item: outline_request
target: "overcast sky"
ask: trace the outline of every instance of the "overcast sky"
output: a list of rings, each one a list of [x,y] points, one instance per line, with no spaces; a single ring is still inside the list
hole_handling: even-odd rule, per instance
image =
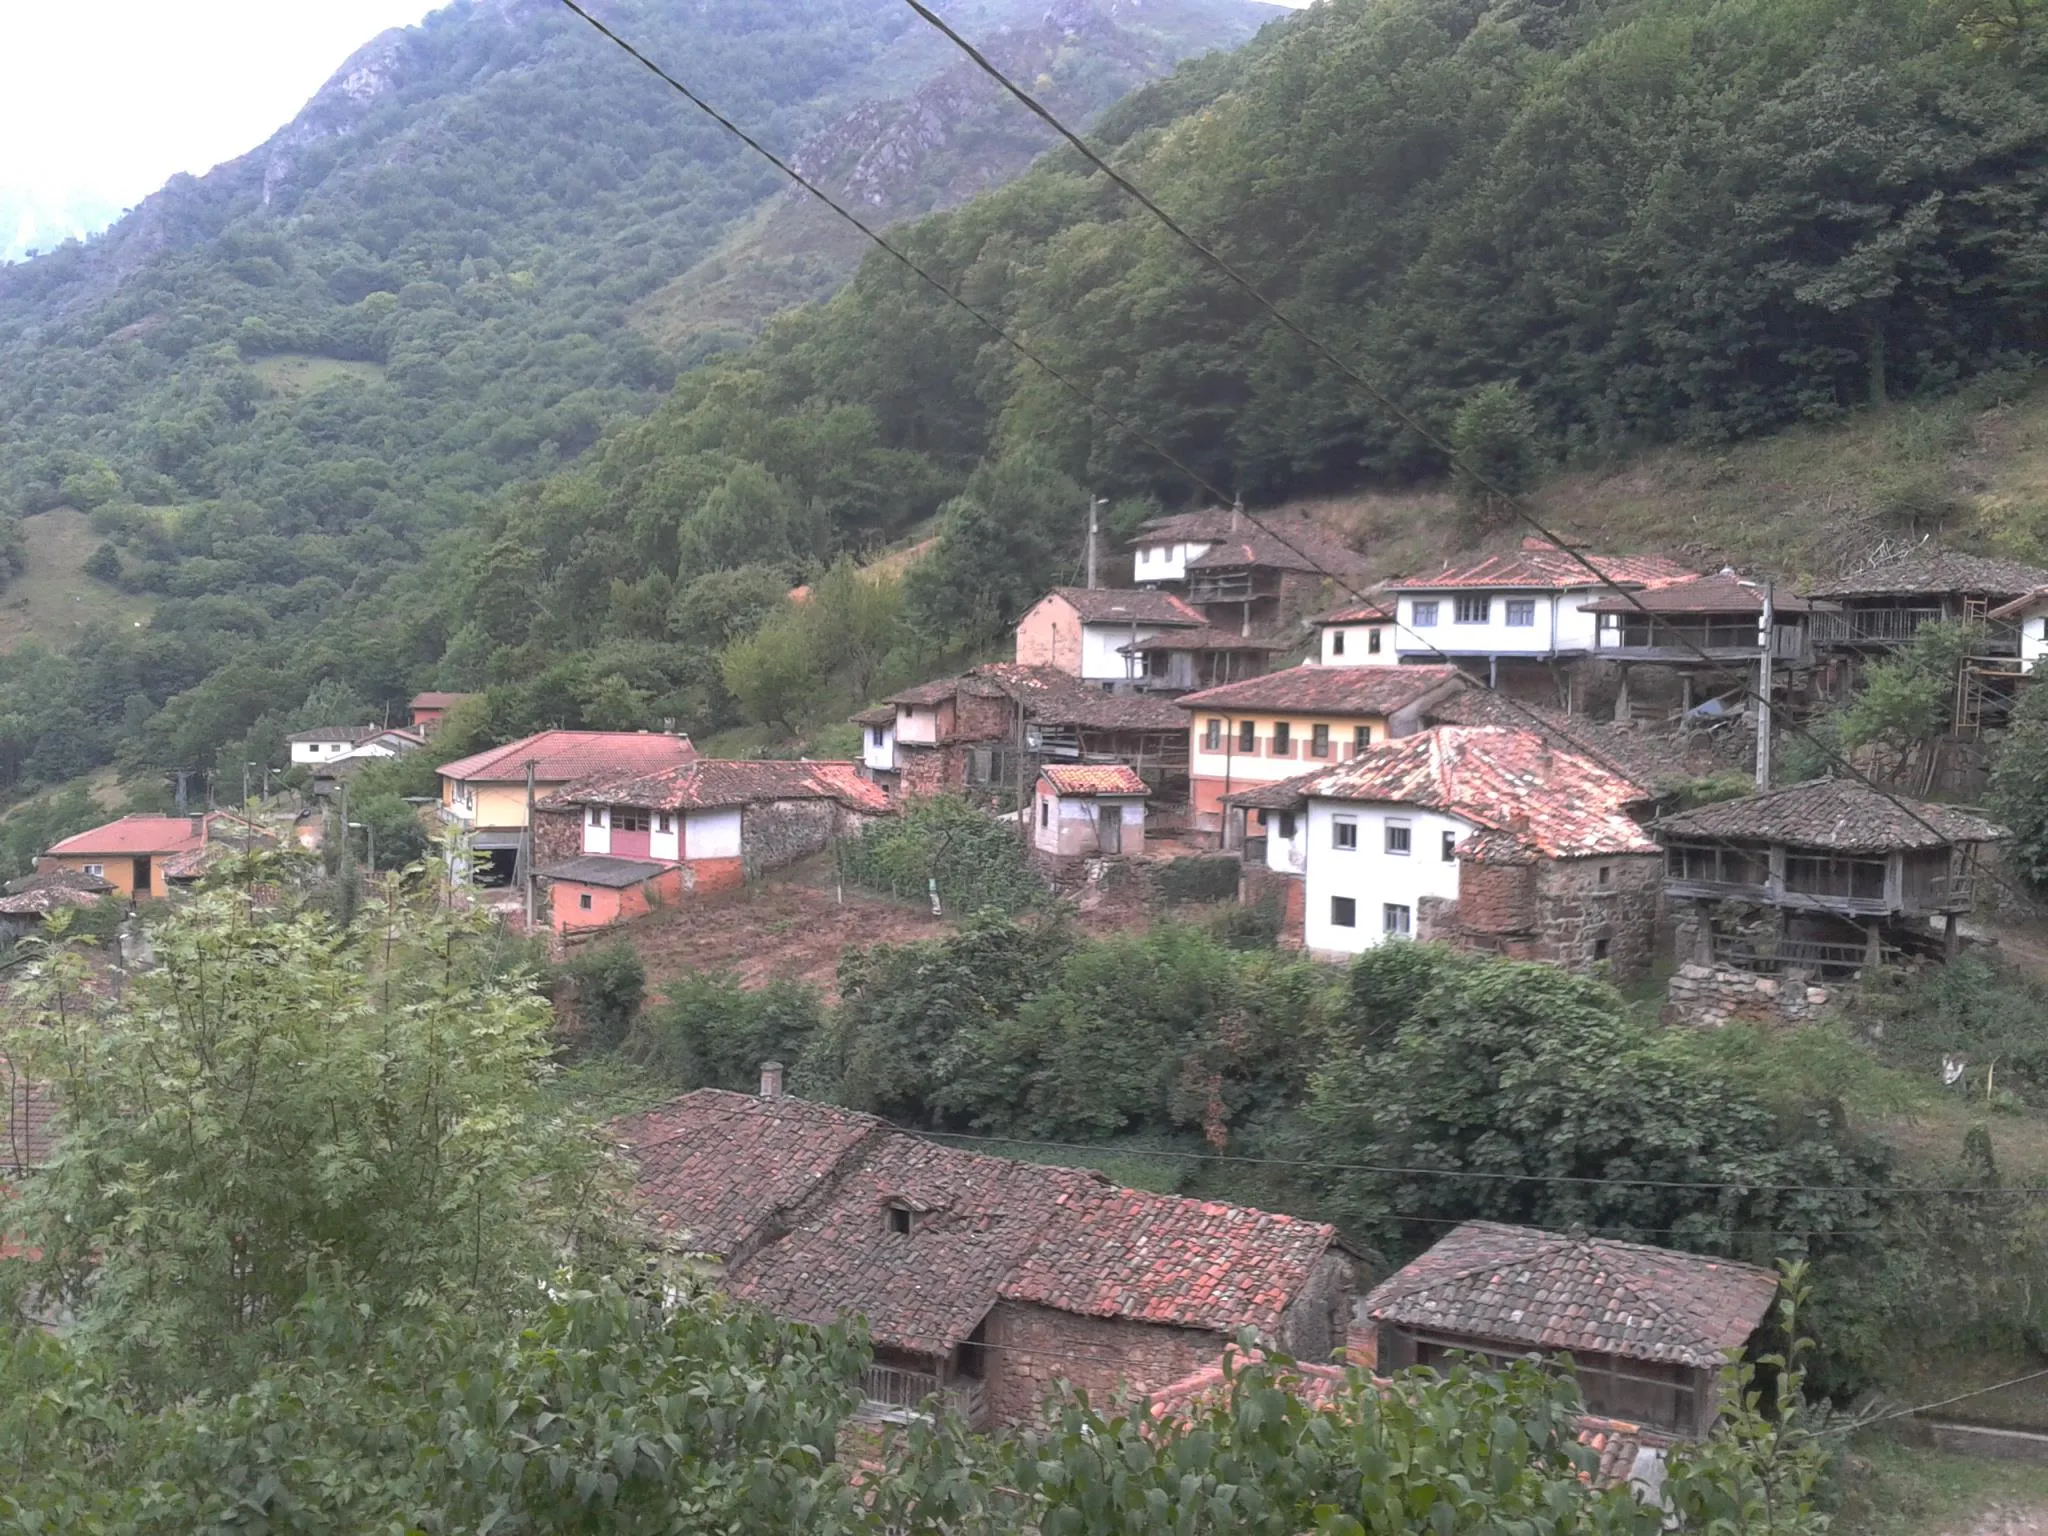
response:
[[[113,211],[133,205],[179,170],[199,173],[254,147],[290,118],[351,52],[387,27],[414,23],[445,0],[45,0],[0,0],[0,219],[9,207],[48,217],[63,209]],[[0,251],[9,244],[10,231],[0,227]]]

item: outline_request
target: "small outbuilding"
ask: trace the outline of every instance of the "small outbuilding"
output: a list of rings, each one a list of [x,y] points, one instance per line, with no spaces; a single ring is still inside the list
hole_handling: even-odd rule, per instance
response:
[[[1041,767],[1034,800],[1034,845],[1040,853],[1061,857],[1101,857],[1138,855],[1144,852],[1146,783],[1129,764],[1057,764]]]

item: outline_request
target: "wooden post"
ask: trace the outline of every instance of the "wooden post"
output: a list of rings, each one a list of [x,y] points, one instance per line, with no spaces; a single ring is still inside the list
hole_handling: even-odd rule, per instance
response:
[[[536,760],[528,759],[525,764],[525,822],[517,857],[524,880],[524,907],[527,926],[531,928],[537,918],[537,881],[533,868],[534,824],[536,789]]]
[[[1763,594],[1760,677],[1756,721],[1755,788],[1760,792],[1770,788],[1773,723],[1771,701],[1774,673],[1774,586],[1767,580]]]

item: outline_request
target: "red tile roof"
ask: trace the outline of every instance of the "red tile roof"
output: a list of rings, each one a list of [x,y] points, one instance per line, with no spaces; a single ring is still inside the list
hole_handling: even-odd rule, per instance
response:
[[[0,1174],[20,1175],[47,1165],[56,1139],[57,1102],[55,1089],[48,1083],[34,1081],[17,1073],[9,1059],[0,1056]]]
[[[1629,815],[1626,807],[1651,798],[1650,791],[1579,754],[1555,749],[1538,732],[1483,726],[1441,726],[1369,747],[1353,759],[1255,791],[1265,809],[1315,799],[1403,804],[1441,811],[1517,838],[1550,857],[1650,854],[1660,850]]]
[[[1672,583],[1624,596],[1612,595],[1584,605],[1582,611],[1595,613],[1716,614],[1762,614],[1765,584],[1728,574],[1715,574]],[[1773,593],[1773,608],[1780,614],[1804,613],[1817,608],[1832,609],[1834,605],[1807,599],[1786,590]]]
[[[1366,1296],[1364,1309],[1373,1319],[1527,1349],[1585,1351],[1715,1370],[1760,1327],[1776,1296],[1777,1277],[1755,1266],[1661,1248],[1476,1220],[1462,1225]]]
[[[1135,769],[1126,764],[1050,764],[1041,768],[1040,774],[1057,794],[1065,796],[1147,796],[1150,789]]]
[[[470,693],[423,691],[409,700],[409,709],[445,710],[479,696]]]
[[[1306,664],[1188,694],[1173,702],[1182,710],[1214,709],[1312,713],[1380,718],[1441,693],[1447,694],[1472,685],[1471,678],[1449,665],[1362,667],[1331,667]]]
[[[763,760],[715,760],[698,758],[652,773],[627,768],[580,778],[547,798],[548,808],[598,804],[622,805],[659,811],[720,808],[794,799],[832,799],[860,812],[883,814],[890,809],[886,792],[860,776],[858,765],[847,761]]]
[[[1062,1191],[1057,1209],[1038,1241],[1000,1288],[1004,1297],[1086,1316],[1113,1317],[1226,1332],[1246,1326],[1275,1335],[1287,1310],[1317,1270],[1335,1237],[1332,1226],[1255,1209],[1090,1183]]]
[[[861,1142],[887,1129],[874,1117],[794,1098],[767,1099],[707,1088],[611,1123],[611,1134],[637,1165],[635,1195],[671,1243],[682,1251],[710,1254],[726,1261],[745,1256],[771,1235],[776,1223],[796,1210]]]
[[[210,829],[211,838],[240,837],[247,823],[229,812],[213,811],[198,816],[130,815],[66,838],[48,849],[50,856],[77,857],[145,855],[165,856],[199,849],[207,840],[208,834],[194,829],[195,820]]]
[[[1661,556],[1585,554],[1585,560],[1546,540],[1530,537],[1512,554],[1490,555],[1466,564],[1388,584],[1400,593],[1474,589],[1574,590],[1603,587],[1610,581],[1626,587],[1647,588],[1696,579],[1698,573]],[[1604,581],[1587,569],[1587,560],[1606,577]]]
[[[1107,623],[1196,628],[1209,623],[1202,613],[1178,597],[1152,589],[1120,589],[1057,587],[1048,595],[1065,601],[1084,623]]]
[[[1350,623],[1392,622],[1397,616],[1392,602],[1385,603],[1367,600],[1309,621],[1317,627]]]
[[[492,782],[522,781],[527,761],[533,760],[537,782],[557,785],[602,772],[653,772],[695,759],[696,751],[687,738],[660,733],[555,730],[545,731],[441,765],[437,772],[450,779]]]

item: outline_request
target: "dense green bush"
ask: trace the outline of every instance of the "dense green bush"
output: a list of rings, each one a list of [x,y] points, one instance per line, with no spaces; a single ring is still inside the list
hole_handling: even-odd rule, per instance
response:
[[[756,1085],[761,1064],[772,1059],[794,1064],[820,1025],[823,1004],[815,988],[782,978],[758,988],[746,988],[734,976],[693,972],[664,983],[662,1003],[645,1011],[631,1034],[631,1053],[683,1090],[708,1087],[750,1092]]]
[[[1153,877],[1160,900],[1170,905],[1198,902],[1236,901],[1243,868],[1241,859],[1228,856],[1179,856],[1157,866]]]
[[[958,796],[942,796],[909,804],[895,817],[870,821],[857,837],[837,843],[838,868],[847,882],[910,901],[925,901],[933,883],[947,914],[1017,913],[1042,904],[1047,894],[1043,883],[1031,870],[1015,826],[999,823]]]
[[[616,938],[576,952],[555,968],[556,998],[580,1024],[587,1044],[603,1050],[624,1044],[640,1012],[646,993],[645,969],[637,950],[625,938]]]

